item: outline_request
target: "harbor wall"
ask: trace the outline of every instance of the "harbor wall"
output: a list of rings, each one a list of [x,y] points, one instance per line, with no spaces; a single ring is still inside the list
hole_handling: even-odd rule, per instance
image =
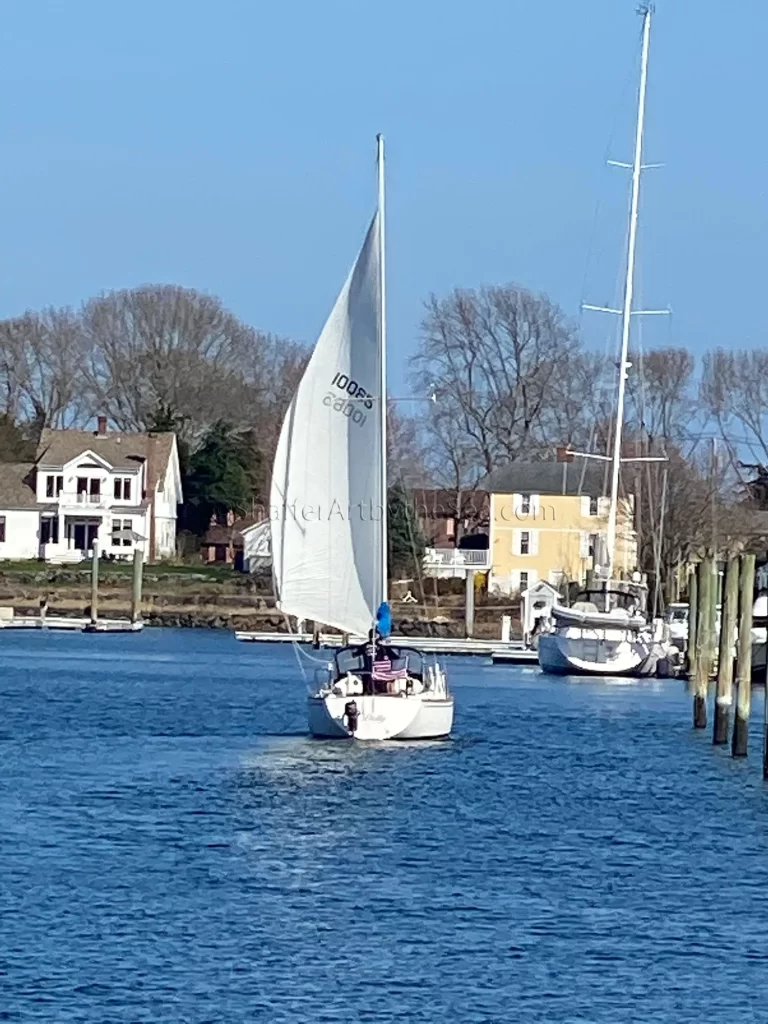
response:
[[[234,630],[286,632],[294,627],[276,607],[270,581],[222,570],[180,571],[172,567],[148,566],[144,575],[141,614],[146,625],[193,628],[220,628]],[[44,602],[49,616],[81,617],[90,614],[90,569],[84,566],[50,567],[20,571],[0,568],[0,607],[12,608],[16,616],[37,616]],[[409,603],[392,600],[394,629],[404,635],[464,636],[464,598],[461,593],[429,594],[425,602]],[[106,618],[128,618],[131,610],[131,582],[130,567],[102,565],[99,584],[99,614]],[[500,637],[501,615],[512,615],[514,636],[519,626],[518,601],[503,603],[496,600],[487,604],[479,602],[475,609],[474,635],[481,638]]]

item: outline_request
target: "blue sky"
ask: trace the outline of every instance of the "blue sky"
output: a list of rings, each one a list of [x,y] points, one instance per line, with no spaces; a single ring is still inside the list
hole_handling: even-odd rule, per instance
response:
[[[312,342],[321,326],[358,247],[374,202],[374,135],[385,133],[389,159],[390,363],[396,388],[404,383],[403,362],[416,343],[422,301],[429,293],[512,280],[548,294],[576,319],[581,298],[598,302],[615,298],[628,186],[625,172],[604,167],[604,159],[630,157],[640,33],[635,0],[428,0],[218,1],[188,0],[35,0],[3,11],[0,74],[0,316],[47,304],[74,304],[102,290],[154,282],[175,282],[218,294],[239,317],[263,329]],[[763,305],[768,227],[766,118],[768,25],[767,0],[659,0],[653,29],[646,156],[667,166],[646,175],[643,203],[641,302],[675,309],[672,322],[645,327],[646,344],[678,343],[694,348],[764,344]],[[607,325],[588,314],[581,321],[589,343],[600,344]]]

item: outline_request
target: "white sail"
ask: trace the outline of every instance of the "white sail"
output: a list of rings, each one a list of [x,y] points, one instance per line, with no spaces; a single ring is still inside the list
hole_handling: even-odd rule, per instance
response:
[[[353,633],[366,634],[373,624],[376,609],[385,591],[383,558],[384,510],[381,415],[382,371],[381,274],[379,216],[375,214],[358,257],[326,323],[283,423],[273,468],[270,509],[272,537],[273,569],[280,607],[284,612]]]

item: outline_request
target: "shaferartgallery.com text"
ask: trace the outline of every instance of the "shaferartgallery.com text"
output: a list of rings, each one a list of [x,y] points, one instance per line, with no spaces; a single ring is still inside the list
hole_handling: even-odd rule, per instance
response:
[[[355,521],[374,522],[383,520],[383,505],[372,501],[363,501],[353,504],[345,504],[334,500],[325,504],[297,501],[283,505],[256,506],[255,512],[257,519],[268,519],[272,521],[293,520],[302,522]],[[461,510],[447,506],[407,505],[399,502],[387,507],[387,520],[440,519],[458,519],[469,522],[489,520],[489,510],[472,506],[462,506]],[[555,510],[553,506],[497,505],[494,510],[494,522],[510,523],[555,522]]]

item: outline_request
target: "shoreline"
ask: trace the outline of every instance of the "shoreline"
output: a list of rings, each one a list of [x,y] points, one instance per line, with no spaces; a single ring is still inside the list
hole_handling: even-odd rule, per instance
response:
[[[276,608],[270,579],[246,576],[220,567],[179,567],[148,564],[144,573],[141,612],[142,623],[148,628],[218,629],[281,634],[291,632],[296,624]],[[43,603],[48,617],[81,618],[90,615],[90,566],[64,567],[38,565],[4,566],[0,562],[0,608],[12,610],[15,617],[38,617]],[[463,596],[446,593],[429,603],[407,603],[391,600],[394,632],[403,635],[461,638],[465,636]],[[98,617],[113,620],[129,619],[131,611],[131,568],[107,563],[100,566]],[[513,635],[519,632],[519,610],[516,604],[486,603],[478,601],[475,608],[475,637],[500,639],[502,615],[512,615]]]

